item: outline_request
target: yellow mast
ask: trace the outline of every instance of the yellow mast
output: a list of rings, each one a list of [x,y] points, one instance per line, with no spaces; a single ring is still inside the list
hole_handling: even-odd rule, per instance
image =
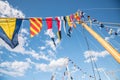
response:
[[[98,34],[88,26],[88,25],[81,21],[81,25],[95,38],[107,51],[111,54],[116,61],[120,64],[120,53],[115,49],[106,41]]]

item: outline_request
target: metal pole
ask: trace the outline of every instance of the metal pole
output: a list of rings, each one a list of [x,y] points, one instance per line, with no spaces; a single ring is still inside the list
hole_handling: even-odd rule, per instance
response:
[[[81,22],[81,24],[93,37],[106,49],[113,57],[120,65],[120,53],[115,49],[106,41],[98,34],[93,30],[86,24],[83,22]]]

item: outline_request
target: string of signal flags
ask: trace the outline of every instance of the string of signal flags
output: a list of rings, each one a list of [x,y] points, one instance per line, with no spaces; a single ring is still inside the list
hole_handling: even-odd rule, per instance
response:
[[[68,59],[68,63],[65,68],[65,72],[64,70],[62,77],[62,80],[66,80],[65,76],[66,77],[67,77],[68,80],[74,80],[74,76],[72,76],[71,72],[72,74],[72,71],[76,71],[74,72],[79,71],[83,74],[82,75],[84,75],[84,78],[96,79],[95,78],[94,76],[89,74],[84,70],[77,65],[72,59],[66,58],[64,59]],[[55,75],[56,77],[56,73],[54,73],[53,75],[52,73],[51,80],[55,80],[56,79]],[[73,64],[70,66],[73,66],[73,69],[71,70],[69,68],[69,64]],[[78,74],[79,75],[80,77],[80,74]]]
[[[56,21],[56,25],[58,29],[57,34],[59,42],[61,41],[62,37],[62,33],[61,29],[63,26],[65,34],[67,34],[67,36],[71,37],[72,32],[73,28],[72,30],[73,27],[76,28],[76,24],[80,24],[82,20],[83,21],[87,23],[88,21],[90,24],[95,23],[99,24],[101,28],[104,28],[105,26],[104,24],[95,19],[91,19],[90,16],[86,15],[87,14],[82,11],[78,10],[78,11],[72,14],[65,16],[60,16],[60,17],[58,16],[54,18],[52,17],[47,17],[43,19],[42,17],[38,17],[24,18],[9,18],[1,17],[0,20],[0,38],[6,42],[12,49],[14,48],[19,44],[18,39],[18,34],[23,20],[29,20],[30,24],[30,36],[31,38],[38,34],[42,29],[43,25],[43,21],[45,21],[47,25],[47,31],[50,37],[53,42],[53,43],[56,47],[54,32],[53,34],[53,21]],[[113,33],[113,31],[115,35],[118,35],[120,31],[115,32],[111,29],[107,28],[107,30],[111,36]],[[65,29],[67,29],[66,26],[67,28],[66,24],[67,25],[69,26],[68,30]],[[64,25],[61,25],[62,24]]]

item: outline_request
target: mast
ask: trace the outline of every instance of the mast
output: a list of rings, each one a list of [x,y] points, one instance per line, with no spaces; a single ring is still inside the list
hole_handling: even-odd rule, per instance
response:
[[[93,30],[85,23],[82,21],[80,22],[83,27],[97,40],[105,49],[109,52],[116,61],[120,64],[120,53],[115,49],[106,41],[98,34]]]

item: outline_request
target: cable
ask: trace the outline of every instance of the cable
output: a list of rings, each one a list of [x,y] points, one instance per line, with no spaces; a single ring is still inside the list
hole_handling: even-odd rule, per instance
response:
[[[88,10],[86,11],[93,10],[120,10],[120,8],[92,8],[88,9],[81,9],[84,10]]]
[[[119,42],[115,40],[110,37],[110,38],[113,40],[108,42],[110,42],[112,45],[112,42],[113,41],[115,43],[120,46],[120,43]],[[104,35],[102,31],[101,33],[100,29],[99,31],[97,27],[95,27],[98,32],[105,38],[105,33]],[[98,26],[100,25],[95,25]],[[118,48],[119,48],[119,47],[118,46]]]
[[[92,69],[95,79],[96,80],[96,77],[94,69],[92,57],[90,56],[91,63],[92,67]],[[87,38],[84,32],[84,28],[83,27],[83,32],[85,40],[86,41],[88,50],[90,50],[89,45],[87,39]]]
[[[94,70],[94,66],[95,64],[95,68],[98,69],[97,66],[96,62],[93,60],[91,59],[95,57],[91,55],[90,55],[90,58],[93,71],[95,78],[96,78]],[[84,28],[83,30],[84,38],[85,38],[87,45],[89,51],[90,49],[87,38],[84,32]],[[101,80],[101,77],[98,70],[97,71],[99,78],[99,80]]]
[[[86,72],[84,71],[78,66],[70,59],[68,57],[69,61],[70,62],[75,66],[79,69],[78,70],[82,72],[82,73],[87,75],[88,77],[93,78],[94,78],[94,77],[90,75]]]

